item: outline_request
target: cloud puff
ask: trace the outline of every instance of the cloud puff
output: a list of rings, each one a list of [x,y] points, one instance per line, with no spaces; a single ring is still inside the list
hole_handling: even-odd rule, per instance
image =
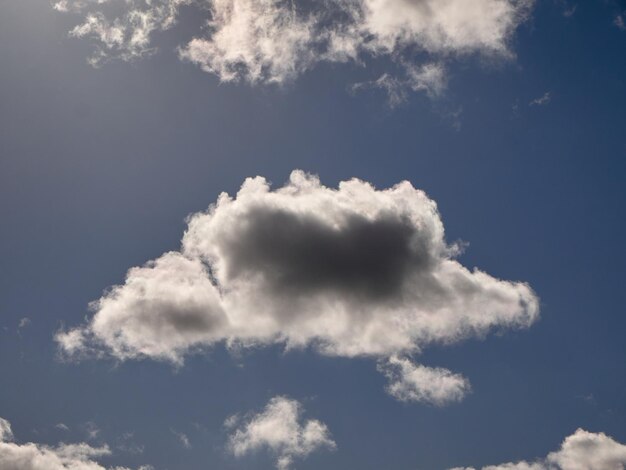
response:
[[[186,449],[191,449],[192,447],[191,443],[188,437],[185,433],[177,431],[171,428],[171,432],[175,435],[182,446]]]
[[[514,463],[507,463],[499,465],[483,467],[482,470],[623,470],[626,466],[626,445],[620,444],[604,433],[592,433],[579,428],[575,433],[565,438],[559,451],[550,453],[546,458],[531,462],[522,461]],[[451,469],[452,470],[476,470],[471,467]]]
[[[40,444],[32,443],[19,444],[11,442],[13,438],[10,423],[0,417],[0,467],[4,470],[107,470],[107,468],[92,460],[112,454],[107,446],[93,447],[85,443],[73,444],[62,444],[56,447],[51,447]],[[131,470],[125,467],[109,467],[109,470]],[[150,470],[150,467],[143,466],[137,470]]]
[[[336,446],[326,425],[317,420],[309,420],[305,421],[301,420],[302,408],[297,401],[284,397],[278,396],[271,399],[263,411],[251,417],[230,435],[229,442],[229,449],[237,458],[262,449],[267,449],[276,456],[276,465],[278,469],[285,470],[291,467],[296,458],[304,459],[314,451],[325,447],[333,450]],[[234,419],[229,419],[227,423],[228,427],[235,426]]]
[[[530,107],[531,106],[543,106],[548,104],[552,100],[552,96],[551,92],[547,91],[540,97],[534,99],[529,102]]]
[[[274,0],[216,0],[211,2],[212,19],[208,25],[212,32],[208,37],[197,37],[192,40],[182,49],[181,56],[190,61],[197,64],[204,70],[219,76],[222,81],[234,81],[244,79],[252,83],[261,82],[283,82],[294,78],[308,68],[316,59],[314,48],[317,41],[317,28],[315,16],[303,17],[297,13],[295,6],[286,2]]]
[[[62,0],[55,3],[56,10],[82,15],[82,22],[71,31],[72,37],[93,37],[98,47],[90,60],[95,65],[114,56],[129,61],[154,51],[154,33],[172,28],[176,22],[181,6],[192,5],[207,17],[206,26],[189,41],[179,46],[181,57],[218,76],[222,82],[245,81],[251,83],[286,83],[321,62],[348,62],[359,63],[364,59],[385,57],[406,67],[406,77],[402,81],[428,84],[409,88],[430,91],[441,88],[442,80],[434,84],[435,75],[415,79],[414,71],[420,69],[414,59],[417,53],[443,60],[456,55],[478,54],[505,57],[511,56],[508,43],[517,26],[526,19],[533,2],[528,0],[334,0],[309,2],[284,0],[141,0],[111,1],[99,0]]]
[[[169,252],[141,267],[130,268],[124,284],[112,287],[90,306],[95,313],[87,324],[58,334],[56,338],[65,354],[107,353],[120,360],[146,358],[182,363],[185,354],[220,343],[245,347],[280,344],[290,348],[311,346],[322,354],[348,357],[365,356],[380,358],[418,353],[429,344],[454,342],[488,333],[492,329],[528,327],[539,317],[538,299],[526,283],[499,280],[477,269],[470,271],[455,259],[459,247],[445,243],[443,224],[434,201],[405,181],[387,190],[377,190],[370,184],[355,179],[341,182],[337,190],[323,186],[316,177],[294,170],[287,185],[272,191],[264,177],[248,178],[234,198],[224,193],[207,211],[190,215],[180,252]],[[439,401],[431,389],[428,401]],[[442,381],[447,385],[454,375]]]
[[[387,388],[388,393],[397,399],[406,402],[414,401],[430,403],[438,406],[442,406],[452,402],[460,401],[471,389],[469,381],[460,375],[454,374],[447,369],[439,368],[431,368],[420,365],[413,364],[410,360],[393,356],[386,361],[380,363],[378,367],[380,371],[384,373],[390,382]]]

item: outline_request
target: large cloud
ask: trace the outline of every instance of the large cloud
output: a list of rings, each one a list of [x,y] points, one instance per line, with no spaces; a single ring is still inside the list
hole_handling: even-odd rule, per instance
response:
[[[482,470],[624,470],[626,466],[626,445],[620,444],[610,437],[603,433],[593,433],[578,429],[575,433],[567,437],[559,450],[551,453],[546,458],[531,462],[523,461],[483,467]],[[476,470],[470,467],[451,469],[454,470]]]
[[[449,343],[484,334],[495,328],[528,327],[538,318],[538,299],[526,283],[499,280],[477,269],[469,271],[454,258],[459,248],[445,242],[443,225],[435,203],[406,181],[384,191],[356,179],[340,183],[338,190],[324,187],[316,177],[294,170],[287,185],[273,191],[262,177],[246,179],[235,199],[223,193],[207,211],[190,216],[180,252],[169,252],[141,267],[130,268],[124,284],[109,289],[91,305],[95,315],[85,325],[56,335],[66,354],[107,353],[119,359],[150,358],[181,363],[185,354],[223,342],[239,346],[256,346],[283,343],[288,348],[311,346],[323,354],[348,357],[367,356],[382,359],[397,355],[416,354],[431,343]],[[457,376],[449,375],[439,382],[457,398],[467,387],[453,384]],[[430,402],[446,401],[433,389],[422,396]],[[402,375],[414,382],[424,373],[406,370]]]
[[[457,55],[477,54],[505,57],[510,56],[509,41],[516,28],[527,16],[533,0],[315,0],[311,2],[283,0],[101,0],[60,0],[55,3],[56,10],[81,14],[83,20],[70,32],[73,36],[94,38],[98,47],[90,60],[94,65],[113,57],[130,60],[152,52],[154,48],[154,33],[172,28],[182,6],[191,5],[206,14],[207,23],[204,29],[193,33],[195,37],[180,47],[181,57],[216,75],[223,81],[246,81],[252,83],[283,83],[291,80],[320,62],[360,62],[365,58],[386,57],[406,68],[406,79],[398,80],[409,89],[424,90],[424,86],[416,86],[415,70],[420,69],[415,61],[416,53],[428,56],[431,63],[442,61]],[[441,89],[445,83],[444,76],[430,74],[428,90]]]
[[[12,442],[13,438],[10,424],[7,420],[0,418],[0,469],[5,470],[107,470],[107,468],[93,460],[111,454],[108,446],[93,447],[85,443],[73,444],[62,444],[56,447],[50,447],[45,445],[33,443],[20,444]],[[131,470],[125,467],[108,467],[109,470]],[[143,466],[137,470],[151,470],[153,467]]]
[[[230,427],[239,426],[229,437],[229,449],[237,458],[262,449],[267,449],[276,456],[276,467],[281,470],[288,470],[296,458],[305,458],[314,451],[323,448],[335,449],[336,445],[326,425],[317,420],[308,420],[304,423],[301,418],[302,408],[299,402],[285,397],[278,396],[271,399],[263,411],[248,418],[243,423],[239,423],[239,416],[230,417],[226,424]]]

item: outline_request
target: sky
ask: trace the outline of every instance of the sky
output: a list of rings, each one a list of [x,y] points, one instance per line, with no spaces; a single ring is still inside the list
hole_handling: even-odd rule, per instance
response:
[[[612,0],[78,0],[0,0],[0,470],[392,469],[401,470],[625,470],[626,466],[626,257],[623,246],[626,223],[626,3]]]

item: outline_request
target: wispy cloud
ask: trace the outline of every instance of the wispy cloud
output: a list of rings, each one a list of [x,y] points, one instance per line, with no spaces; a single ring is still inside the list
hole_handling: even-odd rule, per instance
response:
[[[100,458],[111,456],[111,451],[107,445],[94,447],[86,443],[68,444],[61,444],[57,446],[51,446],[35,443],[29,443],[21,444],[13,442],[14,438],[10,424],[7,420],[0,418],[0,468],[15,470],[124,470],[131,470],[126,467],[105,467],[97,462]],[[150,466],[142,466],[136,470],[154,470]]]
[[[549,90],[541,96],[530,101],[529,104],[531,106],[541,106],[546,105],[551,102],[552,98],[552,94]]]
[[[191,449],[191,443],[187,435],[174,429],[171,429],[171,431],[176,437],[182,446],[186,449]]]
[[[181,7],[190,6],[207,18],[207,28],[192,32],[194,38],[179,47],[180,57],[225,82],[242,81],[252,84],[281,84],[292,81],[321,62],[361,64],[364,60],[384,58],[405,68],[404,87],[408,90],[437,94],[443,81],[440,77],[423,75],[425,64],[441,62],[460,56],[482,55],[491,57],[510,58],[509,42],[516,29],[529,16],[533,0],[475,0],[468,9],[463,0],[409,2],[402,0],[333,0],[309,3],[284,0],[154,0],[149,2],[128,0],[117,11],[117,15],[105,15],[105,2],[81,0],[60,0],[53,5],[57,11],[82,16],[82,21],[71,30],[71,36],[92,39],[97,46],[89,61],[95,66],[114,58],[130,61],[151,54],[156,50],[154,36],[175,26]],[[416,51],[427,58],[425,62],[415,61]]]

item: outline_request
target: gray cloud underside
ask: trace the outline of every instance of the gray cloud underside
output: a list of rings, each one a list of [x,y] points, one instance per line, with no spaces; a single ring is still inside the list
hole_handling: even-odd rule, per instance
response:
[[[499,465],[482,467],[482,470],[624,470],[626,466],[626,445],[620,443],[603,433],[593,433],[579,429],[574,433],[566,438],[558,451],[552,452],[546,457],[533,462],[523,461],[507,463]],[[451,470],[476,470],[472,467],[459,467]]]
[[[206,211],[190,216],[180,252],[169,252],[143,266],[130,269],[124,283],[108,290],[90,306],[94,313],[86,324],[56,335],[62,350],[71,357],[92,354],[109,355],[121,360],[147,358],[181,363],[186,354],[221,343],[242,348],[282,343],[288,348],[311,346],[322,354],[348,357],[363,356],[394,359],[380,364],[388,372],[400,367],[404,372],[392,380],[406,377],[402,399],[442,403],[459,399],[469,388],[451,375],[441,382],[450,393],[449,399],[432,390],[419,390],[425,368],[416,373],[405,355],[418,353],[431,343],[448,343],[486,334],[493,329],[528,327],[539,317],[538,299],[526,283],[502,281],[476,269],[469,271],[454,258],[459,249],[444,242],[444,228],[435,203],[406,181],[384,191],[358,180],[343,181],[336,190],[323,186],[316,177],[295,170],[286,185],[273,191],[262,177],[247,179],[234,199],[225,193]],[[441,369],[432,369],[429,374],[441,377]]]
[[[53,5],[59,11],[77,15],[81,20],[70,33],[73,37],[88,37],[95,41],[96,49],[89,61],[95,65],[112,58],[132,60],[155,52],[154,35],[175,26],[181,8],[189,5],[206,15],[207,21],[202,30],[193,32],[194,38],[179,47],[180,57],[219,77],[221,81],[245,81],[251,83],[283,83],[291,81],[320,62],[344,62],[359,63],[368,58],[388,57],[405,71],[400,78],[385,74],[369,84],[390,91],[390,101],[396,100],[410,90],[427,92],[431,97],[440,94],[445,87],[444,63],[452,57],[473,54],[505,58],[511,56],[509,42],[518,25],[528,17],[533,0],[335,0],[304,2],[281,0],[91,0],[60,0]],[[423,58],[416,62],[418,54]]]

